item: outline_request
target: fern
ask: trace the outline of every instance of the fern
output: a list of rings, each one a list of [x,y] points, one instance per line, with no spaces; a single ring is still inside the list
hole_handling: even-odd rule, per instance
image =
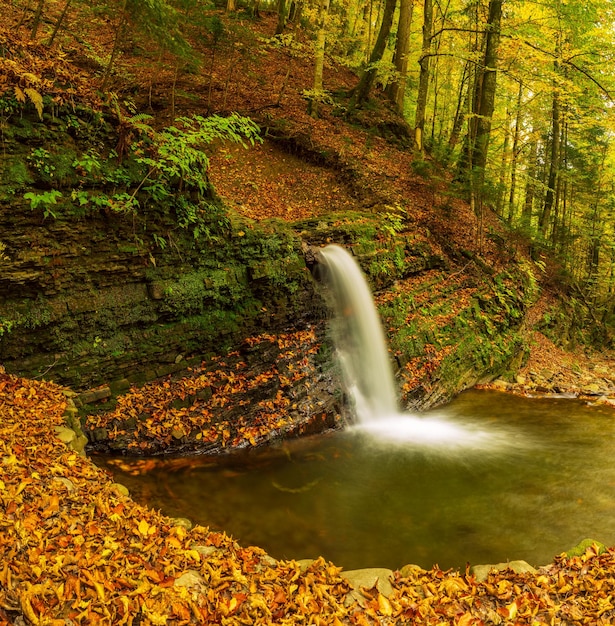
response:
[[[43,97],[38,91],[31,87],[27,87],[22,90],[19,86],[15,86],[14,89],[15,97],[19,103],[25,104],[28,98],[32,102],[41,120],[43,117]]]

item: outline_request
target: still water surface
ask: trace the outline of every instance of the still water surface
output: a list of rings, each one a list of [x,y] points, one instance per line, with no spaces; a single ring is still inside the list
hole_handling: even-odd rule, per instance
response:
[[[187,517],[214,530],[224,530],[244,545],[259,545],[276,558],[314,558],[321,555],[346,569],[365,567],[399,567],[412,562],[428,569],[435,563],[444,568],[523,559],[536,566],[551,561],[552,557],[587,537],[615,545],[615,411],[565,399],[529,399],[491,392],[470,390],[447,406],[425,414],[423,418],[462,428],[463,445],[454,437],[442,443],[430,436],[418,442],[385,443],[353,430],[287,442],[270,449],[216,461],[201,457],[162,461],[144,475],[134,476],[109,464],[116,478],[130,489],[133,498],[172,516]]]

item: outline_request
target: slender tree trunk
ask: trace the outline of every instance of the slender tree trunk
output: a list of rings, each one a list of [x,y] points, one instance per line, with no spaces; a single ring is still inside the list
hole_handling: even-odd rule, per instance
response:
[[[543,208],[539,222],[539,227],[543,236],[546,236],[550,223],[554,203],[559,166],[560,148],[560,136],[561,132],[560,123],[560,102],[558,89],[554,88],[552,103],[551,124],[552,132],[549,169],[547,184],[547,189]]]
[[[278,10],[278,19],[275,34],[278,35],[282,34],[284,31],[286,26],[287,12],[287,4],[286,0],[278,0],[277,8]]]
[[[39,0],[37,6],[33,20],[31,28],[30,37],[31,39],[35,39],[37,35],[39,27],[45,2],[45,0]]]
[[[468,107],[468,100],[470,91],[468,88],[469,76],[472,74],[469,71],[469,63],[466,63],[459,85],[456,109],[450,136],[449,137],[446,158],[446,162],[448,162],[459,140]]]
[[[315,49],[314,79],[313,88],[314,94],[308,103],[308,114],[315,118],[318,118],[318,103],[324,91],[323,83],[324,65],[326,41],[326,21],[329,5],[329,0],[321,0],[319,5],[318,14],[318,28]]]
[[[397,111],[401,116],[404,112],[404,102],[408,71],[408,58],[410,42],[411,27],[413,11],[413,0],[400,0],[400,11],[396,44],[394,59],[396,71],[398,72],[398,77],[388,85],[387,92]]]
[[[227,0],[226,11],[227,12],[235,12],[237,7],[236,6],[236,0]]]
[[[511,163],[511,172],[507,219],[508,223],[512,223],[514,216],[514,204],[516,192],[517,169],[518,165],[521,121],[521,108],[523,93],[523,85],[520,81],[517,97],[515,123],[513,134],[512,156]]]
[[[479,82],[480,88],[478,101],[476,133],[474,145],[474,155],[473,160],[474,166],[483,171],[486,167],[491,125],[495,102],[497,73],[498,52],[500,37],[500,29],[502,10],[502,0],[490,0],[484,59]]]
[[[18,31],[23,25],[25,21],[27,16],[31,9],[31,0],[28,0],[25,6],[24,7],[22,14],[18,23],[16,25],[14,29]]]
[[[390,32],[392,24],[397,0],[385,0],[384,10],[380,30],[370,57],[368,65],[364,71],[358,84],[353,91],[350,106],[350,110],[366,101],[369,96],[376,74],[376,64],[382,59]]]
[[[369,0],[368,7],[367,35],[366,52],[366,63],[369,63],[369,56],[372,49],[372,35],[373,13],[373,4],[374,0]]]
[[[123,2],[115,35],[112,52],[106,69],[104,74],[101,86],[101,91],[105,92],[111,73],[114,64],[119,51],[120,44],[123,34],[126,22],[126,16],[127,0],[123,0]]]
[[[538,170],[537,164],[538,156],[538,147],[536,141],[534,140],[530,142],[528,152],[528,162],[525,189],[525,195],[521,218],[523,227],[530,228],[532,222],[534,205],[534,201],[536,194],[536,182]],[[534,136],[534,128],[531,135]]]
[[[51,47],[60,29],[60,28],[64,21],[70,7],[72,0],[66,0],[64,7],[61,14],[57,20],[52,33],[47,43],[48,46]]]
[[[510,149],[511,137],[511,133],[510,129],[511,123],[511,113],[509,109],[506,110],[506,127],[504,131],[504,140],[501,158],[495,209],[496,213],[502,217],[503,217],[503,209],[504,197],[506,186],[506,180],[511,159]]]
[[[421,152],[424,152],[424,131],[426,111],[430,74],[430,61],[431,39],[433,23],[433,7],[432,0],[424,0],[423,9],[422,48],[421,55],[419,59],[420,70],[419,83],[417,98],[414,134],[414,141],[415,149]]]

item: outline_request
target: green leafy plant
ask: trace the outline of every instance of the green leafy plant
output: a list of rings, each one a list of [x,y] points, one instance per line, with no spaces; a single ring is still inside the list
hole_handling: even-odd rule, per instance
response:
[[[95,150],[88,151],[90,152],[85,153],[73,161],[72,165],[80,175],[85,176],[86,174],[90,176],[97,176],[101,170],[101,158],[99,153]]]
[[[0,318],[0,337],[11,332],[13,329],[16,321],[10,319]]]
[[[248,141],[251,145],[260,140],[260,128],[251,119],[234,114],[224,118],[216,115],[205,118],[201,116],[177,118],[176,125],[157,131],[147,124],[149,117],[141,114],[132,118],[128,122],[141,133],[143,139],[131,146],[135,161],[146,168],[146,174],[132,194],[125,198],[127,209],[134,210],[137,206],[136,196],[141,191],[157,202],[168,200],[175,190],[192,192],[190,200],[184,195],[177,195],[174,200],[179,226],[185,229],[191,228],[196,239],[209,232],[203,216],[216,210],[209,200],[210,190],[207,175],[209,161],[203,147],[217,139],[244,144]]]
[[[38,173],[42,180],[49,181],[54,177],[56,167],[53,161],[54,157],[50,152],[43,148],[34,148],[28,157],[28,161],[33,169]]]
[[[31,208],[35,210],[42,207],[44,212],[44,217],[46,218],[50,216],[54,218],[57,217],[51,207],[57,204],[58,198],[62,197],[62,193],[57,190],[52,190],[40,193],[29,192],[23,195],[24,199],[29,200]]]

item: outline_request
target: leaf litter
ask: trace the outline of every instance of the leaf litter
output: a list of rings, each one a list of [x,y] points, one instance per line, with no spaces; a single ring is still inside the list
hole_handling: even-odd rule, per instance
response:
[[[443,571],[436,566],[427,571],[415,566],[406,566],[392,576],[393,591],[386,597],[376,587],[360,590],[361,602],[355,600],[341,568],[320,558],[305,567],[295,561],[275,561],[258,547],[244,547],[225,534],[199,526],[189,529],[175,520],[134,502],[112,479],[110,475],[65,446],[54,434],[54,427],[63,425],[67,401],[65,390],[53,384],[1,374],[0,381],[0,622],[57,626],[69,624],[392,624],[403,623],[473,625],[496,624],[611,624],[615,618],[615,551],[592,545],[579,557],[556,556],[554,562],[533,573],[493,570],[483,582],[469,572]]]

